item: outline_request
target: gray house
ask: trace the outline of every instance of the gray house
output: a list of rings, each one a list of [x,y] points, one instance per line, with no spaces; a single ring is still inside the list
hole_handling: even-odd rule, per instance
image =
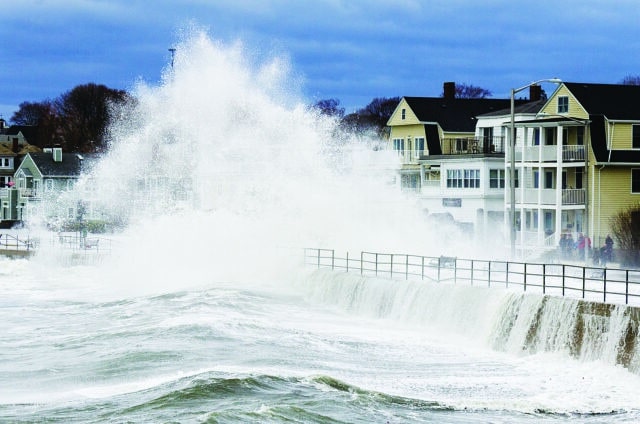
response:
[[[72,153],[63,153],[61,147],[60,148],[46,149],[41,153],[27,153],[15,172],[14,177],[15,186],[8,190],[7,196],[2,199],[2,211],[1,215],[3,220],[23,220],[42,210],[46,211],[47,217],[68,218],[75,218],[77,213],[76,205],[70,206],[58,201],[61,195],[72,189],[83,171],[87,170],[91,161],[83,155]]]

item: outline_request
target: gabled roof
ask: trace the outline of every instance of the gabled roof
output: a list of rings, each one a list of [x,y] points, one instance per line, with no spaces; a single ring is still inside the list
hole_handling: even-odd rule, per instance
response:
[[[444,131],[451,132],[474,132],[476,124],[476,117],[483,114],[510,108],[510,99],[475,99],[457,98],[453,99],[426,97],[403,97],[420,122],[437,122]],[[525,102],[524,100],[516,100],[516,104],[521,104]]]
[[[80,175],[82,171],[86,169],[87,165],[87,160],[83,155],[72,153],[63,153],[61,162],[55,162],[53,159],[53,154],[49,152],[46,153],[29,153],[29,155],[44,177],[76,177]]]
[[[32,143],[36,141],[38,126],[18,125],[13,125],[5,129],[5,135],[17,135],[21,132],[25,139]]]
[[[589,115],[603,115],[610,120],[640,120],[640,110],[637,108],[640,103],[640,86],[632,85],[579,83],[565,82],[564,85],[584,108]]]

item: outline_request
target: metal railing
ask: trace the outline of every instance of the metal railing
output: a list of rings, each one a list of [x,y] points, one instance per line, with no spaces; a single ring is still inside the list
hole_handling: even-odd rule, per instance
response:
[[[505,148],[504,137],[486,137],[481,136],[477,137],[446,138],[442,140],[441,144],[442,154],[447,155],[474,154],[484,154],[505,153]]]
[[[15,235],[6,233],[0,233],[0,250],[23,251],[30,251],[35,249],[38,245],[39,239],[35,238],[25,237],[27,238],[21,238]]]
[[[61,234],[56,237],[52,238],[52,244],[60,246],[63,250],[80,251],[88,253],[104,253],[111,252],[112,248],[112,243],[111,239],[89,235],[84,238],[80,232],[76,234]]]
[[[500,287],[544,294],[576,298],[605,303],[618,303],[636,306],[640,306],[640,270],[594,267],[555,263],[533,263],[466,259],[445,256],[433,257],[416,255],[363,252],[354,256],[346,252],[344,256],[337,256],[333,249],[304,248],[304,265],[358,273],[364,276],[372,276],[393,279],[416,279],[455,284],[467,284],[473,286]]]

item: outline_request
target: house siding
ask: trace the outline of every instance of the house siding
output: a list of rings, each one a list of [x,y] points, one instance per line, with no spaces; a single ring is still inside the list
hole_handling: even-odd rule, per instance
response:
[[[567,115],[579,119],[588,119],[589,117],[588,113],[564,85],[561,85],[553,94],[545,106],[542,108],[541,113],[551,115],[558,115],[558,97],[568,96],[569,100],[569,108],[568,113],[564,113],[559,115]]]
[[[394,112],[388,121],[387,125],[392,127],[396,126],[411,125],[416,125],[420,124],[420,122],[415,114],[411,109],[405,99],[402,99],[396,108]],[[405,111],[405,119],[402,119],[402,112],[403,108]]]
[[[594,179],[594,199],[592,199],[594,210],[596,214],[594,217],[594,234],[599,237],[598,243],[602,243],[607,234],[611,233],[610,224],[610,220],[614,215],[630,206],[635,205],[640,201],[640,194],[631,194],[631,167],[618,168],[616,167],[606,167],[601,169],[596,168]]]
[[[607,126],[607,130],[609,135],[612,149],[621,149],[625,150],[632,149],[632,124],[630,123],[609,122]]]

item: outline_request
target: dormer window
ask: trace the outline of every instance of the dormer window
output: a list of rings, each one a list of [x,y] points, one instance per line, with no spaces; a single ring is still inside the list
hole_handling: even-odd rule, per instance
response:
[[[640,149],[640,125],[636,124],[635,124],[633,125],[632,126],[632,148],[636,149]]]
[[[402,109],[401,112],[401,119],[404,120],[405,120],[406,114],[406,109]]]
[[[557,113],[561,114],[562,113],[568,113],[569,107],[569,100],[568,96],[559,96],[558,99],[558,109]]]

